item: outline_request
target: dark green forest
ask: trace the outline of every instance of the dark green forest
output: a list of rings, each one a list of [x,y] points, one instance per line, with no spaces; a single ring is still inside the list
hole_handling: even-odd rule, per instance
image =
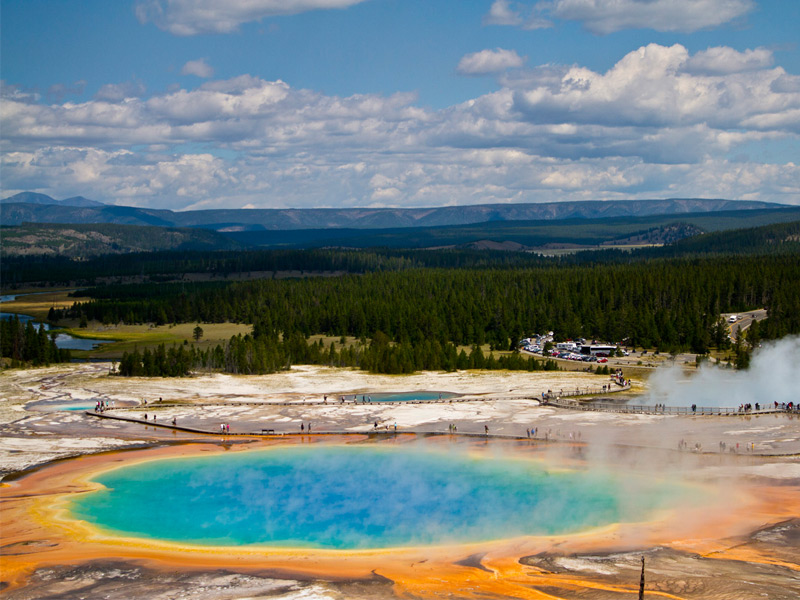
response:
[[[32,254],[59,255],[74,258],[86,258],[92,256],[130,252],[149,252],[159,250],[242,250],[245,246],[218,232],[202,229],[174,228],[134,225],[102,224],[75,224],[25,223],[18,227],[1,227],[3,257]]]
[[[70,351],[57,348],[54,342],[42,324],[37,330],[30,320],[24,323],[15,315],[11,319],[0,319],[0,353],[2,357],[11,359],[11,366],[18,366],[24,364],[31,364],[35,366],[44,366],[54,363],[70,361]]]
[[[700,354],[728,347],[728,329],[718,315],[766,307],[770,318],[752,328],[750,343],[800,332],[800,221],[739,230],[703,234],[660,247],[632,251],[612,250],[578,252],[558,257],[544,257],[532,253],[458,249],[426,250],[348,249],[169,252],[103,256],[81,262],[58,257],[23,257],[3,260],[3,280],[73,281],[80,274],[84,281],[135,276],[145,283],[106,283],[74,292],[76,303],[69,309],[52,309],[48,320],[91,319],[106,323],[251,323],[252,334],[231,339],[226,345],[203,351],[188,348],[132,353],[124,360],[126,374],[181,375],[196,367],[243,373],[266,373],[303,363],[355,366],[375,372],[404,373],[420,369],[495,368],[535,369],[555,366],[512,357],[483,356],[479,347],[488,343],[493,350],[513,350],[521,336],[553,330],[559,339],[588,338],[668,352],[689,351]],[[308,343],[308,337],[318,334],[359,339],[360,344],[323,348]],[[212,281],[174,281],[186,273],[205,273]],[[252,274],[251,280],[228,281],[230,274]],[[471,352],[457,352],[458,347],[472,348]],[[746,363],[741,346],[735,351]]]
[[[177,283],[103,286],[79,292],[83,297],[70,310],[53,310],[52,319],[85,317],[107,323],[237,322],[254,324],[249,341],[250,365],[263,362],[254,355],[268,356],[266,371],[311,360],[302,353],[308,336],[319,334],[385,341],[381,348],[393,350],[376,359],[367,349],[357,358],[336,358],[340,363],[385,372],[405,372],[408,365],[453,367],[451,346],[477,346],[487,343],[494,349],[507,350],[527,333],[554,330],[559,338],[597,339],[664,351],[687,350],[701,354],[727,344],[727,328],[719,320],[720,313],[767,307],[769,318],[759,325],[759,336],[765,340],[800,332],[800,255],[788,254],[756,257],[721,256],[703,259],[652,259],[616,264],[556,264],[526,268],[441,269],[434,268],[347,275],[333,278],[271,279],[232,283]],[[228,352],[237,353],[235,348],[219,349],[226,357],[203,358],[212,367],[233,370]],[[404,359],[402,370],[388,364],[395,349],[406,349],[415,357]],[[436,354],[436,360],[417,360],[416,354]],[[436,343],[436,351],[422,349]]]
[[[168,251],[106,255],[80,260],[62,256],[13,256],[4,254],[0,266],[0,276],[6,286],[22,284],[28,282],[45,282],[55,285],[91,285],[103,278],[113,279],[137,277],[156,282],[174,280],[190,272],[222,280],[235,275],[246,277],[260,273],[294,272],[298,274],[339,273],[363,273],[428,268],[465,269],[496,269],[595,264],[629,263],[648,259],[732,255],[747,255],[800,254],[800,220],[751,228],[702,234],[659,247],[642,248],[631,251],[609,249],[579,252],[558,257],[544,257],[534,253],[464,249],[409,249],[373,248],[366,249],[336,248],[301,250],[197,251]],[[488,237],[501,242],[504,237]]]
[[[393,345],[385,334],[378,331],[369,343],[338,347],[334,341],[327,349],[321,342],[309,344],[302,334],[296,333],[281,339],[276,335],[253,334],[233,336],[227,344],[204,350],[195,348],[188,350],[182,345],[167,349],[162,344],[155,352],[148,349],[123,354],[118,371],[122,376],[187,376],[191,369],[220,370],[237,374],[265,374],[287,369],[293,364],[311,364],[338,367],[355,367],[376,373],[405,374],[421,370],[499,369],[536,371],[541,370],[560,370],[555,360],[540,360],[518,354],[495,356],[491,352],[487,358],[479,347],[473,347],[470,352],[460,351],[451,343],[442,345],[435,341],[412,344],[405,342]]]
[[[642,347],[685,348],[702,353],[711,341],[708,334],[720,313],[767,307],[771,318],[764,327],[766,337],[777,337],[798,331],[800,312],[800,257],[786,256],[660,260],[608,265],[555,266],[521,269],[415,269],[326,278],[264,280],[230,283],[178,283],[104,286],[75,293],[92,299],[77,302],[70,311],[53,311],[53,318],[85,316],[105,323],[128,323],[231,322],[251,323],[264,332],[340,335],[371,337],[379,330],[395,341],[440,340],[462,345],[490,343],[503,349],[527,332],[552,329],[565,338],[583,337],[619,341]]]

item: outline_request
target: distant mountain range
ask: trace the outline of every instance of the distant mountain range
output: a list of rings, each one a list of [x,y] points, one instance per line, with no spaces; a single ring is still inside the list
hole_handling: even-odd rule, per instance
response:
[[[21,192],[5,199],[0,200],[0,203],[19,203],[43,205],[49,205],[79,207],[101,207],[106,205],[104,203],[86,198],[82,196],[77,196],[61,200],[56,200],[47,195],[31,192]]]
[[[658,215],[527,221],[496,221],[459,225],[427,227],[402,227],[379,229],[342,229],[266,230],[227,232],[223,234],[247,246],[267,248],[311,248],[328,247],[351,248],[445,248],[449,247],[518,250],[564,247],[617,246],[651,244],[665,244],[706,231],[711,232],[754,227],[800,220],[800,207],[773,208]]]
[[[43,194],[24,192],[0,201],[0,224],[17,225],[24,223],[63,223],[76,224],[103,223],[201,228],[223,232],[299,230],[304,229],[375,229],[449,226],[501,221],[540,221],[707,213],[719,211],[788,208],[784,205],[774,203],[717,199],[663,199],[500,204],[417,208],[268,209],[231,209],[184,211],[159,210],[109,205],[79,197],[57,201]]]

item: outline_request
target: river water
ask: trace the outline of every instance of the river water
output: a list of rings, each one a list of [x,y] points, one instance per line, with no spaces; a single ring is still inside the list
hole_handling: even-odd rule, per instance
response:
[[[110,340],[104,340],[88,338],[77,338],[65,333],[58,333],[55,340],[56,346],[61,349],[78,350],[91,350],[102,344],[110,343]],[[0,312],[0,320],[12,319],[15,314],[18,316],[21,322],[26,323],[31,320],[38,331],[41,322],[35,320],[32,316],[19,313]],[[4,295],[0,296],[0,303],[11,302],[15,300],[19,297],[23,297],[41,294],[51,293],[53,292],[38,292],[34,293],[14,294]],[[61,328],[51,327],[48,323],[44,323],[45,329],[48,331],[52,330],[56,331]]]

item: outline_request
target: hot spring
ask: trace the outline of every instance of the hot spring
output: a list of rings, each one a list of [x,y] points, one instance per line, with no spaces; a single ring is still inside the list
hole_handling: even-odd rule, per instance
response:
[[[366,399],[376,402],[409,402],[420,401],[449,400],[459,395],[446,392],[424,391],[416,391],[414,392],[382,392],[371,394],[365,394],[357,395],[357,399],[361,400]]]
[[[679,486],[653,480],[641,481],[589,470],[549,470],[543,462],[525,458],[477,455],[460,450],[336,446],[288,447],[205,456],[153,460],[108,471],[93,478],[100,488],[71,501],[68,508],[73,517],[82,519],[111,534],[192,544],[237,546],[246,545],[330,549],[363,549],[477,542],[516,537],[573,533],[618,522],[644,521],[686,492]]]

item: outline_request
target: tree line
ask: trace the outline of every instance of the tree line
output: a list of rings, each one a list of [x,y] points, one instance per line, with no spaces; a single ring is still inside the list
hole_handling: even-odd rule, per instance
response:
[[[33,366],[46,366],[52,363],[67,362],[72,358],[69,350],[59,349],[53,339],[46,330],[44,324],[40,324],[39,329],[35,328],[32,321],[22,322],[16,314],[12,318],[0,320],[0,351],[3,357],[11,359],[11,366],[15,367],[29,364]]]
[[[310,344],[302,334],[296,333],[284,339],[269,335],[235,335],[228,342],[206,349],[190,348],[180,345],[167,349],[163,343],[154,351],[147,349],[124,353],[118,368],[119,374],[125,376],[158,376],[167,377],[188,375],[191,370],[220,370],[236,374],[266,374],[288,369],[294,364],[309,364],[336,367],[354,367],[376,373],[395,374],[407,374],[422,370],[451,371],[468,369],[546,371],[559,370],[556,361],[523,356],[518,353],[496,357],[491,353],[486,357],[479,346],[472,347],[469,353],[449,343],[443,345],[435,341],[414,345],[407,343],[393,344],[385,334],[378,331],[370,342],[350,345],[331,343],[326,348],[321,340]]]
[[[54,284],[86,285],[107,278],[136,277],[149,279],[155,282],[181,277],[187,273],[197,273],[224,279],[233,275],[244,275],[264,272],[343,273],[363,273],[428,268],[461,269],[512,269],[554,266],[629,263],[661,258],[700,257],[727,255],[797,255],[800,250],[800,220],[751,228],[702,234],[658,247],[636,249],[630,252],[617,249],[592,250],[556,257],[545,257],[534,253],[482,250],[462,248],[442,249],[375,248],[361,249],[346,248],[300,249],[254,249],[237,251],[183,250],[113,254],[75,259],[63,256],[28,255],[10,255],[0,248],[0,279],[7,285],[36,281]],[[492,232],[487,232],[488,239],[498,239]],[[595,223],[592,227],[601,227],[603,223]]]
[[[706,259],[651,260],[617,264],[555,265],[513,269],[414,269],[327,278],[262,280],[234,283],[110,285],[81,292],[90,299],[76,302],[69,310],[53,310],[52,319],[86,317],[107,323],[239,322],[253,324],[253,341],[282,339],[284,344],[316,334],[374,340],[379,332],[388,338],[391,348],[422,348],[427,344],[474,346],[488,344],[495,350],[510,350],[524,334],[553,330],[561,339],[584,337],[669,352],[687,350],[701,354],[727,343],[727,329],[719,314],[766,307],[770,317],[759,326],[759,338],[770,339],[800,332],[800,258],[796,254],[758,257],[714,257]],[[378,362],[390,361],[391,352]]]

